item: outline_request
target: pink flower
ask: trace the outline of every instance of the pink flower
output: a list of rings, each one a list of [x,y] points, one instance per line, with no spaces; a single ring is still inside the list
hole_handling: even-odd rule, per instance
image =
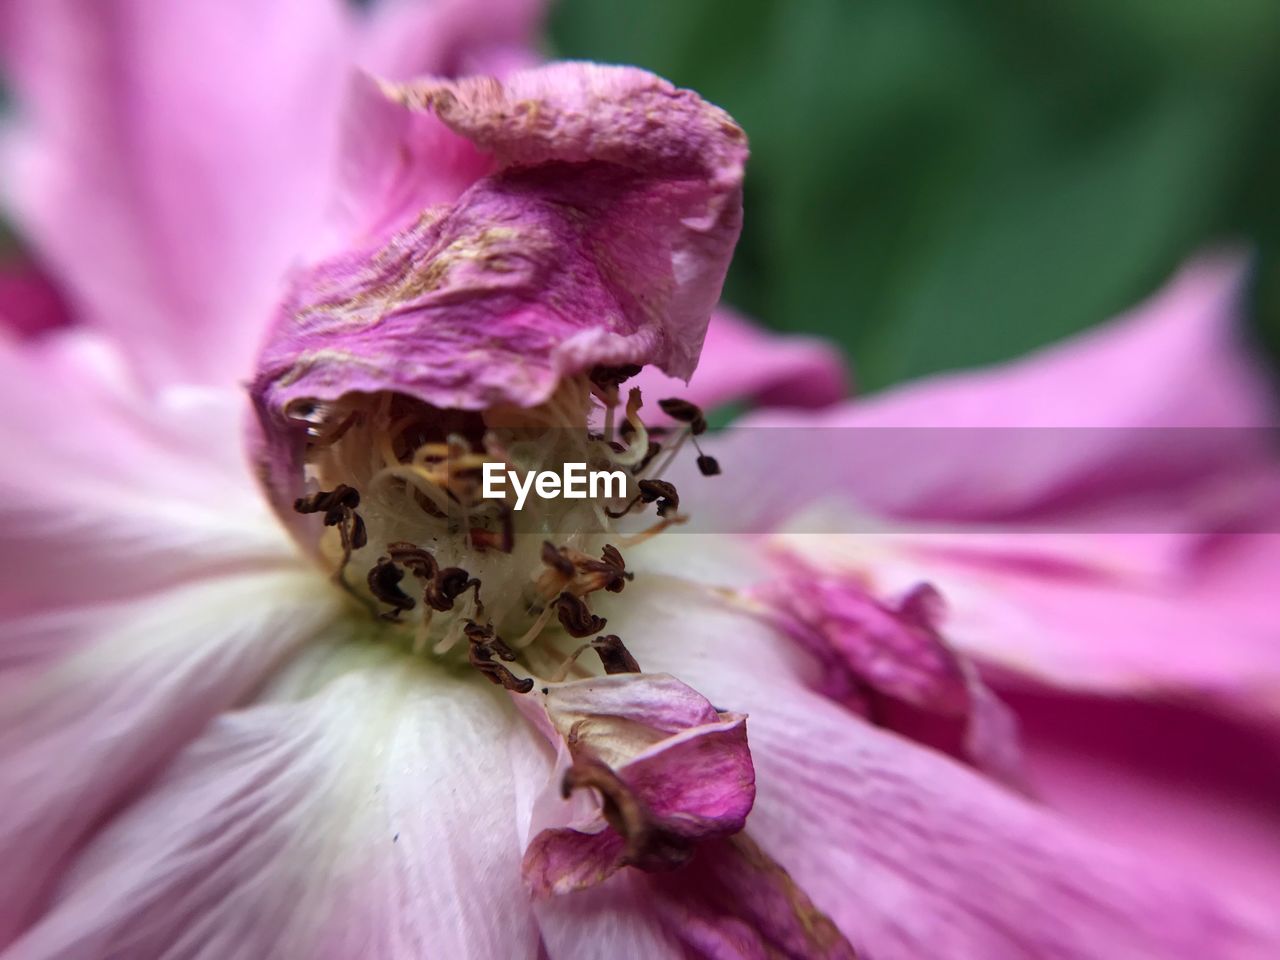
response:
[[[1247,681],[1270,664],[1254,633],[1270,625],[1231,557],[1121,549],[1071,528],[1067,503],[1102,509],[1132,494],[1148,509],[1229,475],[1257,479],[1244,506],[1255,509],[1273,463],[1249,444],[1168,462],[1157,449],[1049,449],[1011,489],[959,487],[978,470],[964,449],[930,449],[932,474],[901,468],[882,485],[804,443],[831,431],[743,429],[667,465],[671,448],[698,442],[698,408],[668,401],[661,438],[651,385],[693,373],[738,229],[746,138],[725,113],[641,70],[568,63],[523,71],[530,9],[474,19],[463,4],[395,5],[353,25],[339,4],[196,2],[170,6],[17,1],[1,7],[3,48],[20,112],[5,141],[13,217],[71,301],[78,325],[0,349],[4,451],[0,661],[0,935],[4,956],[829,956],[1264,957],[1277,945],[1275,919],[1207,860],[1199,871],[1157,861],[1028,796],[1013,724],[973,659],[1060,689],[1126,693],[1135,663],[1170,689],[1256,712]],[[829,351],[808,341],[775,341],[722,314],[688,395],[710,403],[733,391],[821,406],[845,385]],[[862,540],[788,526],[773,536],[711,534],[762,511],[769,526],[829,493],[838,509],[920,520],[1035,520],[1012,557],[1002,530],[937,545],[894,526],[873,563],[845,554]],[[539,500],[520,513],[475,492],[484,462],[543,467],[578,461],[630,472],[635,499]],[[1086,367],[1166,348],[1184,327],[1217,337],[1224,317],[1178,286],[1143,324],[1102,334]],[[1136,638],[1116,670],[1102,627],[1175,623],[1213,610],[1230,654],[1189,653],[1169,669]],[[1215,418],[1258,409],[1224,342],[1187,345]],[[1163,574],[1195,562],[1191,597],[1160,596],[1161,619],[1142,621],[1131,576]],[[826,414],[908,423],[912,393]],[[1195,506],[1195,529],[1242,515],[1240,500]],[[1008,632],[1006,595],[1028,604],[1042,630]],[[975,405],[1011,375],[953,386]],[[1045,394],[1031,367],[1012,374],[1025,404]],[[1109,425],[1125,415],[1100,404],[1079,423]],[[1049,619],[1087,599],[1091,620]],[[807,476],[778,469],[788,445]],[[624,383],[642,365],[645,402]]]

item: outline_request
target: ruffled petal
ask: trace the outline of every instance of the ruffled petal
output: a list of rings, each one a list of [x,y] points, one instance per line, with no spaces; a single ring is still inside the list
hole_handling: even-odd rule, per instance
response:
[[[645,666],[683,677],[723,707],[748,711],[759,795],[747,829],[864,954],[881,958],[1026,956],[1087,957],[1211,956],[1260,959],[1273,954],[1280,940],[1274,917],[1259,905],[1233,895],[1221,877],[1208,873],[1183,874],[1101,841],[1086,831],[930,750],[874,727],[803,685],[817,665],[746,614],[722,607],[703,587],[682,586],[675,578],[637,575],[631,616],[612,615],[610,622]],[[640,550],[628,557],[641,570]]]
[[[823,664],[818,690],[867,717],[869,721],[945,751],[1014,786],[1022,782],[1020,754],[1014,718],[979,676],[976,666],[953,650],[941,633],[946,616],[945,599],[930,583],[913,584],[897,601],[885,602],[869,594],[866,582],[850,576],[834,576],[809,568],[795,555],[783,554],[783,569],[749,594],[764,607],[763,615]]]
[[[300,428],[285,419],[286,410],[356,392],[399,391],[441,408],[480,409],[504,403],[528,406],[548,399],[561,377],[600,365],[652,364],[685,379],[692,371],[739,232],[746,138],[726,113],[640,69],[580,64],[561,64],[515,74],[503,83],[490,77],[386,87],[388,95],[410,113],[430,111],[495,159],[498,172],[477,182],[452,207],[431,209],[389,242],[338,257],[299,276],[277,319],[259,364],[254,393],[270,432],[298,440]]]
[[[1117,695],[1194,698],[1222,710],[1275,719],[1280,701],[1280,650],[1275,643],[1278,621],[1266,587],[1280,559],[1280,533],[1224,533],[1179,554],[1178,566],[1160,555],[1168,540],[1185,547],[1176,533],[1059,537],[1051,552],[1033,550],[1039,531],[1030,529],[997,535],[988,530],[972,551],[966,535],[921,533],[862,537],[854,535],[784,534],[775,539],[787,549],[828,570],[865,578],[878,590],[892,595],[924,580],[934,584],[948,600],[947,638],[1010,683],[1020,676],[1052,687]],[[1159,561],[1153,566],[1133,562],[1141,558]],[[1069,550],[1074,538],[1081,549]]]
[[[252,353],[280,290],[282,275],[318,227],[330,183],[338,101],[346,75],[343,5],[335,0],[209,0],[159,5],[133,0],[108,0],[87,5],[69,0],[16,0],[0,12],[0,52],[20,119],[3,152],[8,213],[64,287],[78,312],[118,337],[151,384],[181,379],[228,383],[249,373]]]
[[[515,789],[508,749],[538,752],[540,745],[507,704],[476,677],[460,678],[408,664],[394,654],[381,660],[367,648],[334,654],[366,661],[306,700],[257,706],[219,718],[82,851],[59,886],[49,910],[12,950],[13,958],[84,956],[421,957],[424,953],[473,958],[537,958],[540,939],[520,880]]]

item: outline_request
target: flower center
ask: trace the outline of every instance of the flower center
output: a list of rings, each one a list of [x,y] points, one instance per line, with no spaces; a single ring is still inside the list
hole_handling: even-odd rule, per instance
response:
[[[480,411],[443,410],[398,393],[349,394],[334,402],[289,412],[308,422],[307,479],[316,492],[295,502],[296,511],[323,515],[321,550],[339,582],[385,624],[382,635],[417,655],[464,658],[494,682],[524,692],[532,686],[531,674],[555,680],[582,669],[576,658],[588,648],[595,648],[605,673],[639,669],[619,638],[601,634],[607,621],[591,610],[599,593],[620,593],[631,578],[622,551],[682,521],[678,491],[660,476],[684,444],[706,428],[700,410],[682,400],[662,400],[659,405],[680,427],[648,429],[640,418],[641,391],[631,388],[623,404],[619,385],[639,368],[597,368],[590,375],[566,379],[546,403],[532,408],[502,406]],[[584,483],[572,495],[533,488],[530,478],[547,473],[568,476],[575,468],[579,477],[609,475],[615,483]],[[589,641],[567,656],[556,645],[565,635]],[[705,475],[718,473],[716,461],[700,453],[697,463]],[[655,504],[658,517],[641,524],[635,520]],[[511,484],[487,484],[486,477],[509,476]]]

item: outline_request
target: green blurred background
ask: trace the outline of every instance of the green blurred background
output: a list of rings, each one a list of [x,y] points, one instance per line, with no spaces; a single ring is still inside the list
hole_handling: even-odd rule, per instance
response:
[[[728,300],[772,327],[816,332],[839,341],[853,358],[860,389],[876,388],[920,374],[1000,360],[1094,324],[1142,298],[1196,251],[1229,242],[1256,250],[1253,329],[1275,358],[1280,342],[1280,4],[1277,0],[1073,0],[1050,4],[995,0],[561,0],[552,12],[549,44],[556,55],[640,64],[700,92],[732,112],[752,138],[745,230],[727,289]]]

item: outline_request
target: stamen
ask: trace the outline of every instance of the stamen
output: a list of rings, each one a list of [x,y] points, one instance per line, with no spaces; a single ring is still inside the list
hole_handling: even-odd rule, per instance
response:
[[[677,398],[666,398],[658,401],[659,407],[669,416],[673,419],[689,425],[691,433],[695,435],[701,435],[707,428],[707,423],[701,409],[693,403]]]
[[[367,583],[370,591],[377,600],[391,606],[392,610],[381,615],[385,620],[398,621],[401,612],[413,609],[416,605],[416,601],[404,592],[398,585],[404,576],[404,571],[388,557],[381,557],[367,574]]]
[[[641,669],[638,663],[617,635],[610,634],[597,637],[590,645],[597,652],[606,674],[631,673],[640,673]]]
[[[322,544],[337,565],[336,578],[417,653],[461,656],[506,689],[526,689],[527,683],[503,665],[518,661],[523,673],[585,671],[557,647],[566,633],[596,650],[606,673],[639,669],[619,639],[603,633],[607,619],[592,612],[586,598],[598,591],[620,593],[633,578],[621,551],[683,521],[679,492],[661,473],[686,440],[706,429],[703,413],[694,404],[667,398],[660,406],[682,426],[665,443],[641,421],[642,391],[632,387],[622,405],[619,386],[640,370],[630,366],[596,368],[589,375],[565,379],[547,402],[534,408],[501,407],[479,412],[438,409],[398,393],[353,394],[330,403],[300,406],[293,412],[308,422],[307,475],[321,490],[296,502],[299,512],[321,514],[330,532]],[[590,470],[629,470],[634,478],[630,503],[596,498],[538,498],[515,515],[512,500],[484,498],[483,470],[489,462],[523,474],[581,462]],[[659,522],[637,535],[621,536],[613,520],[655,502]],[[359,562],[358,591],[346,580],[353,553],[371,543],[380,551]],[[706,476],[720,472],[714,459],[699,451],[698,468]],[[520,639],[507,643],[496,635],[496,624]],[[545,539],[550,530],[565,533],[565,540]],[[422,611],[406,623],[406,610]],[[416,587],[405,587],[407,573]]]
[[[495,632],[491,624],[481,625],[469,619],[463,629],[469,643],[468,660],[472,666],[479,670],[492,682],[514,692],[528,693],[535,683],[532,678],[518,678],[506,667],[494,660],[495,655],[501,661],[514,662],[518,656]]]
[[[567,592],[560,594],[556,604],[559,619],[561,624],[569,635],[577,639],[601,631],[607,623],[606,619],[592,614],[584,600]]]

